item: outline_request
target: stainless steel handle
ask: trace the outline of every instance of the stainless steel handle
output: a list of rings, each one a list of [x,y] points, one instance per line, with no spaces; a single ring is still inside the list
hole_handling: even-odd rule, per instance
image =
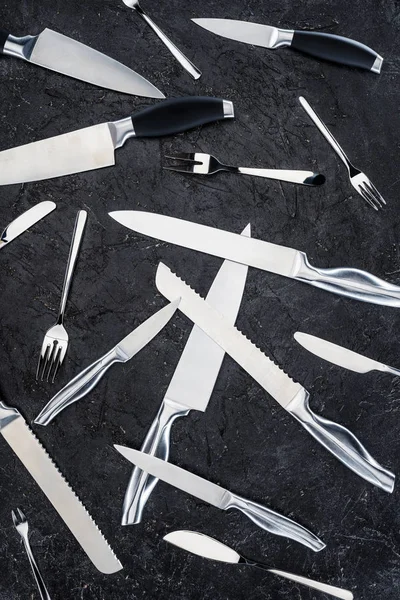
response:
[[[274,169],[252,168],[238,167],[238,173],[276,180],[305,185],[315,185],[317,178],[325,180],[324,176],[311,171],[299,170],[286,170]]]
[[[35,560],[28,540],[24,536],[23,540],[26,551],[30,564],[33,573],[39,590],[40,594],[42,600],[51,600],[50,596],[48,592],[41,574]]]
[[[299,583],[308,587],[314,589],[342,600],[353,600],[353,595],[350,591],[313,580],[305,577],[279,570],[275,569],[268,569],[268,571],[274,574]]]

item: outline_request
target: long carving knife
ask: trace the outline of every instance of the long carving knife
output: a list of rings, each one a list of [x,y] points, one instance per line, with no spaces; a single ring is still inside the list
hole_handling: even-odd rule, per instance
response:
[[[312,412],[309,405],[309,393],[298,383],[294,381],[247,338],[177,276],[164,264],[160,262],[156,277],[156,287],[166,298],[181,297],[179,309],[217,343],[243,368],[290,414],[322,445],[346,466],[364,479],[388,492],[393,491],[395,477],[393,473],[383,468],[367,451],[355,436],[347,429]]]
[[[192,330],[165,395],[158,413],[146,437],[141,449],[142,451],[167,461],[169,457],[170,433],[172,424],[176,418],[187,415],[190,410],[205,411],[207,407],[226,352],[195,325]],[[232,324],[236,320],[244,290],[248,268],[242,264],[225,261],[216,276],[207,296],[208,302],[223,314]],[[124,499],[122,525],[140,523],[144,507],[157,482],[155,478],[135,467],[128,485]],[[250,224],[240,235],[250,237]]]
[[[50,213],[56,208],[56,204],[51,201],[44,201],[39,203],[20,215],[5,228],[1,235],[0,242],[0,248],[2,248]]]

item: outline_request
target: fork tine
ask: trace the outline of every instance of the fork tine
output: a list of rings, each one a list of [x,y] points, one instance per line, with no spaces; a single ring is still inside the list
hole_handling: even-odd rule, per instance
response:
[[[367,186],[365,182],[364,182],[360,184],[360,190],[361,188],[363,194],[363,198],[368,200],[367,201],[376,209],[374,210],[379,210],[380,207],[381,209],[381,205],[379,201]]]
[[[165,158],[172,160],[184,161],[193,162],[191,161],[196,162],[195,159],[195,154],[193,153],[179,153],[181,154],[171,155],[166,155]]]
[[[61,345],[59,345],[56,353],[55,354],[53,362],[50,369],[49,370],[49,375],[51,369],[54,365],[52,380],[52,383],[54,383],[55,378],[58,371],[63,361],[65,354],[63,355],[63,349]]]
[[[17,508],[17,510],[19,514],[21,521],[26,521],[26,517],[22,510],[19,508]]]
[[[48,382],[50,378],[51,372],[56,362],[56,359],[58,359],[59,349],[59,345],[58,340],[54,340],[52,347],[51,355],[49,356],[48,361],[48,365],[46,381]]]
[[[19,523],[17,517],[17,516],[14,511],[14,510],[11,511],[12,515],[12,518],[14,526],[17,527],[18,523]]]
[[[49,352],[50,346],[48,343],[45,351],[43,355],[43,349],[44,343],[43,343],[41,351],[39,357],[36,375],[36,380],[39,380],[40,377],[42,381],[43,379],[43,373],[45,369],[47,362],[47,357]]]
[[[374,185],[369,179],[366,183],[366,185],[370,187],[372,191],[375,195],[380,200],[381,204],[387,205],[385,200],[377,189]]]
[[[164,170],[168,170],[176,172],[185,173],[192,173],[193,171],[193,167],[192,165],[188,165],[186,168],[183,166],[179,167],[173,167],[171,166],[167,167],[163,167]]]

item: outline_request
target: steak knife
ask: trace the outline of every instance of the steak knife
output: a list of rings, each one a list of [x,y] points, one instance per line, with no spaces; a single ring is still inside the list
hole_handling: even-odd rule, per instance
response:
[[[225,353],[222,349],[199,328],[194,325],[164,397],[159,411],[146,437],[141,449],[142,451],[167,461],[169,456],[170,436],[171,427],[176,418],[187,415],[190,410],[206,411]],[[245,285],[248,270],[247,266],[225,260],[216,276],[207,296],[208,302],[223,314],[233,324],[237,317]],[[136,467],[133,472],[125,494],[122,521],[123,525],[133,524],[141,522],[144,506],[158,481]],[[241,234],[250,237],[250,224]]]
[[[325,545],[317,536],[297,523],[261,505],[241,497],[188,471],[148,454],[119,445],[114,445],[117,451],[132,463],[153,476],[205,502],[223,510],[235,508],[243,513],[259,527],[276,535],[286,537],[298,542],[317,552],[323,549]]]
[[[152,98],[165,98],[164,94],[146,79],[126,66],[91,48],[66,36],[46,28],[41,34],[33,36],[16,37],[5,31],[0,29],[0,54],[22,59],[31,63],[98,86],[124,93]]]
[[[125,141],[131,137],[158,137],[176,134],[192,128],[222,119],[234,117],[233,102],[211,97],[187,97],[170,99],[144,109],[131,116],[118,121],[100,124],[47,139],[35,142],[0,152],[0,185],[22,183],[52,178],[115,165],[114,151],[124,145]]]
[[[250,22],[225,19],[201,18],[191,20],[196,24],[213,33],[229,39],[270,49],[275,49],[287,46],[314,57],[349,66],[362,68],[380,74],[383,58],[367,46],[351,39],[331,34],[300,30],[288,30]]]
[[[175,218],[142,211],[117,211],[109,213],[111,217],[132,230],[161,240],[237,262],[294,279],[337,294],[366,302],[400,308],[400,287],[389,283],[369,273],[353,268],[331,268],[325,269],[313,267],[309,262],[305,253],[294,249],[251,238],[246,238],[233,233]]]
[[[395,475],[378,464],[351,432],[342,426],[317,415],[311,411],[309,404],[309,393],[298,383],[293,380],[246,337],[161,262],[157,270],[156,281],[157,288],[166,298],[181,297],[179,309],[217,343],[243,368],[290,414],[322,445],[346,466],[367,481],[388,492],[393,492]]]
[[[5,228],[1,235],[0,242],[0,248],[2,248],[50,213],[56,208],[56,204],[51,201],[44,201],[29,209],[20,215]]]

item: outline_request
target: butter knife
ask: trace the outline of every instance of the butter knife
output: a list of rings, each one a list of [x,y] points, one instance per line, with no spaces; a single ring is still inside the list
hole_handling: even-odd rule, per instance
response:
[[[5,228],[1,235],[0,244],[0,248],[2,248],[50,213],[56,208],[56,204],[51,201],[44,201],[29,209],[14,220]]]

